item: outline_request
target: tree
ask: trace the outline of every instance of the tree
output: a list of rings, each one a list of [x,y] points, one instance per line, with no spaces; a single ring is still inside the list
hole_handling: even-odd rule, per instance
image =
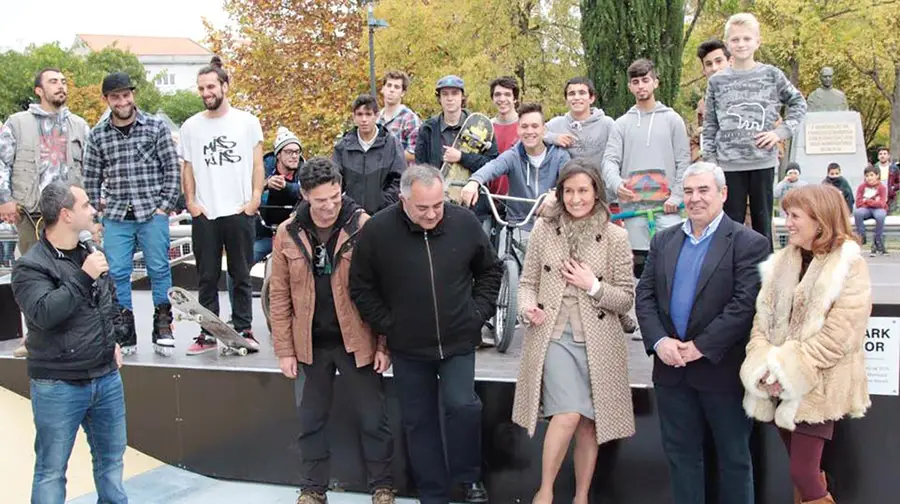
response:
[[[358,0],[225,0],[224,8],[234,26],[218,28],[206,24],[212,50],[221,55],[231,75],[231,96],[235,105],[259,114],[264,131],[273,134],[277,126],[286,126],[297,134],[308,153],[330,153],[337,134],[345,127],[350,116],[349,105],[358,93],[366,89],[366,61],[360,49],[363,25],[362,2]]]
[[[551,2],[536,0],[457,0],[453,1],[399,0],[381,0],[376,6],[376,17],[387,20],[390,27],[376,32],[376,61],[378,75],[390,69],[403,70],[411,76],[413,83],[404,100],[424,118],[441,110],[434,95],[434,83],[445,74],[458,74],[466,81],[469,109],[489,113],[492,109],[488,83],[501,75],[516,76],[522,90],[521,101],[536,101],[544,104],[546,116],[564,112],[563,88],[566,80],[584,72],[577,13],[578,0],[558,0]]]
[[[161,98],[160,108],[175,124],[180,125],[193,115],[205,109],[201,98],[193,91],[182,90],[171,94],[164,94]]]
[[[626,68],[636,59],[647,58],[654,62],[660,82],[656,97],[666,103],[674,103],[679,90],[681,74],[683,33],[685,12],[683,0],[581,0],[581,34],[588,70],[598,90],[599,103],[607,113],[616,116],[623,114],[633,105],[634,100],[627,88]]]

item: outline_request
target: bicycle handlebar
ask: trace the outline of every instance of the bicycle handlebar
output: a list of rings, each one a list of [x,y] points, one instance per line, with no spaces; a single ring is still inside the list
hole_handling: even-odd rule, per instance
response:
[[[515,197],[503,195],[492,194],[487,187],[479,182],[475,181],[479,187],[479,192],[485,195],[493,217],[498,224],[504,227],[510,227],[519,228],[523,227],[530,222],[544,201],[548,193],[543,193],[535,199]],[[511,223],[501,218],[495,204],[495,200],[518,202],[527,203],[531,203],[532,207],[523,220],[517,223]],[[458,181],[452,181],[448,184],[452,187],[463,187],[473,180],[464,182]]]

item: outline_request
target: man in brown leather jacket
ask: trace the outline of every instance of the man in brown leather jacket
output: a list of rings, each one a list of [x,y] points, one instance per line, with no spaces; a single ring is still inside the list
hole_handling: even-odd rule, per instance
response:
[[[306,162],[299,171],[302,200],[293,216],[279,226],[273,241],[272,270],[270,281],[270,302],[272,333],[275,352],[284,376],[296,380],[300,429],[298,440],[301,456],[301,493],[297,504],[325,504],[329,478],[329,448],[325,430],[332,399],[335,370],[349,383],[347,390],[352,391],[359,416],[361,448],[367,469],[373,504],[394,504],[391,470],[393,439],[387,422],[381,374],[391,366],[383,335],[376,338],[368,325],[362,321],[349,293],[349,273],[357,232],[369,217],[359,205],[341,194],[341,175],[337,166],[329,159],[318,157]]]

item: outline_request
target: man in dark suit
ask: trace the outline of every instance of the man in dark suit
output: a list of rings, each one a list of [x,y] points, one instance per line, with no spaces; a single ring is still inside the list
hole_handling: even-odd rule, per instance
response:
[[[705,475],[703,455],[704,433],[708,424],[713,436],[719,468],[720,504],[752,504],[754,500],[752,469],[749,441],[752,425],[742,409],[743,389],[738,375],[752,324],[760,281],[757,266],[769,255],[769,243],[765,237],[725,216],[722,207],[728,195],[723,170],[714,164],[701,162],[688,167],[684,176],[685,203],[689,218],[681,227],[671,227],[656,234],[652,241],[645,268],[636,291],[636,310],[647,353],[654,355],[653,381],[655,386],[664,448],[670,465],[674,504],[701,504],[705,502]]]

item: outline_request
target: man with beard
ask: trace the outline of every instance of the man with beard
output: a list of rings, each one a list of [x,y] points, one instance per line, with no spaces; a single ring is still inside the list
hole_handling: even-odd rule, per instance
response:
[[[215,55],[210,64],[198,71],[197,86],[206,110],[191,117],[182,126],[180,143],[184,160],[183,183],[186,206],[192,218],[192,242],[199,278],[199,303],[215,314],[219,313],[218,283],[221,272],[221,259],[223,246],[226,252],[228,273],[234,281],[232,319],[235,330],[243,335],[253,347],[259,348],[251,330],[252,324],[250,269],[254,240],[254,225],[264,185],[263,153],[262,148],[263,135],[259,120],[251,114],[231,107],[226,96],[229,90],[230,80],[220,58]],[[202,330],[187,351],[188,355],[196,355],[216,350],[216,339]]]
[[[19,254],[23,255],[38,241],[41,222],[39,199],[41,191],[55,179],[78,181],[81,177],[83,153],[89,127],[85,120],[69,111],[66,106],[67,96],[67,80],[58,68],[44,68],[35,75],[34,92],[40,99],[39,104],[31,104],[28,110],[11,115],[0,130],[0,220],[17,226]],[[16,356],[24,356],[26,352],[24,345],[14,351]]]
[[[135,328],[131,291],[132,258],[137,244],[143,253],[151,284],[154,307],[152,339],[155,352],[170,356],[174,348],[171,305],[167,298],[167,291],[172,284],[168,253],[170,243],[168,213],[174,209],[179,193],[179,160],[169,127],[160,119],[143,113],[135,105],[134,87],[129,76],[121,71],[107,75],[102,84],[103,101],[109,106],[110,114],[93,129],[88,138],[84,161],[85,188],[91,201],[99,202],[104,228],[104,246],[110,269],[110,276],[114,280],[127,336],[121,344],[123,355],[131,355],[136,349],[137,337]],[[105,204],[101,198],[101,188],[106,185]]]

